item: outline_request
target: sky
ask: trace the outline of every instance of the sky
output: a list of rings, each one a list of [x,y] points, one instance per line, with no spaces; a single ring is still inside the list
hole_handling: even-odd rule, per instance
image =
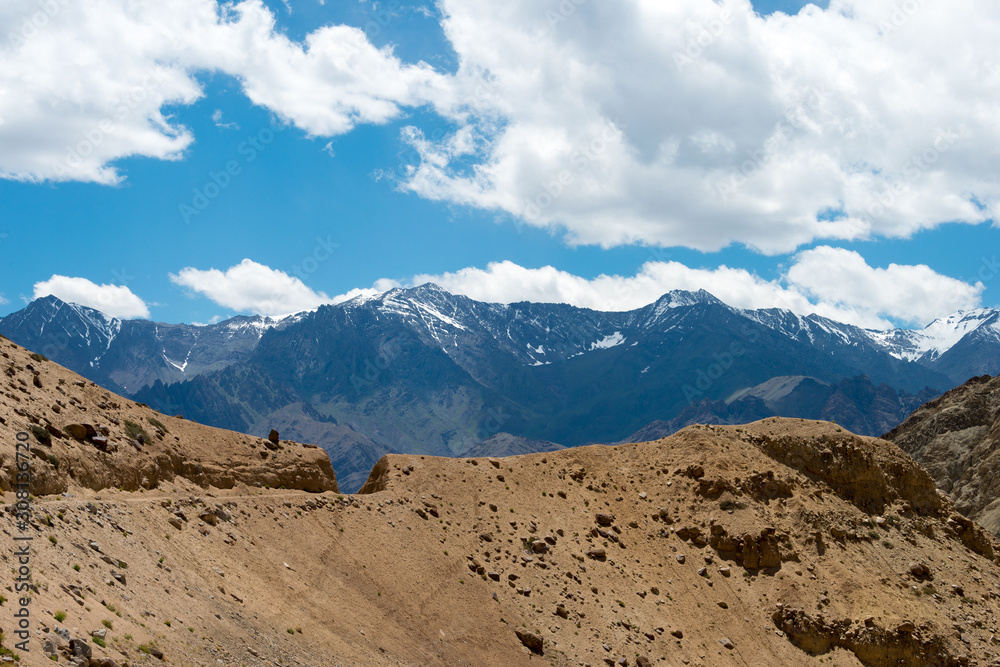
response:
[[[243,0],[5,0],[0,15],[0,316],[48,293],[122,317],[205,324],[242,313],[278,316],[389,289],[435,282],[453,292],[492,302],[547,301],[615,311],[639,307],[674,289],[706,289],[736,308],[780,307],[873,328],[918,327],[959,310],[1000,306],[997,211],[1000,200],[1000,5],[986,0],[832,0],[827,4],[733,0],[420,0]]]

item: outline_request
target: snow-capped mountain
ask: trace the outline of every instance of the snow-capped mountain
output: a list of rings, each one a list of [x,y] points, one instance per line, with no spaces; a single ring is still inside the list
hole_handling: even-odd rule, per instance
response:
[[[380,454],[388,450],[460,456],[503,432],[548,446],[619,441],[655,422],[673,429],[689,420],[740,421],[774,414],[831,419],[872,436],[902,420],[913,406],[978,374],[999,371],[998,311],[977,311],[939,320],[921,331],[869,331],[814,315],[802,316],[778,309],[738,310],[705,292],[670,292],[646,307],[624,312],[602,312],[560,304],[479,302],[430,284],[352,300],[279,320],[239,317],[210,326],[172,325],[135,320],[121,321],[47,297],[0,321],[0,333],[102,384],[164,410],[217,426],[259,434],[279,425],[284,435],[327,446],[338,472],[358,483]],[[779,396],[771,385],[789,389]]]
[[[985,374],[997,375],[1000,369],[995,351],[1000,348],[1000,311],[992,309],[977,309],[955,313],[949,317],[939,318],[920,330],[866,331],[868,335],[894,357],[915,362],[947,374],[956,384],[960,384],[972,377]]]
[[[0,319],[0,334],[48,357],[84,376],[117,392],[131,394],[159,379],[166,382],[178,382],[202,373],[220,369],[243,358],[254,349],[266,330],[288,325],[296,317],[277,319],[258,316],[240,316],[212,325],[163,324],[142,320],[122,320],[110,317],[97,310],[76,304],[66,303],[52,295],[34,301],[22,310]]]

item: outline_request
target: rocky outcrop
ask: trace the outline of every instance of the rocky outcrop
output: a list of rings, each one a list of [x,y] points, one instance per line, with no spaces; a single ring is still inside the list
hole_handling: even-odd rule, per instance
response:
[[[909,454],[930,473],[939,488],[950,495],[959,511],[980,523],[995,534],[1000,533],[1000,477],[995,473],[1000,466],[1000,377],[980,376],[917,409],[907,420],[884,436]]]
[[[180,477],[200,486],[228,489],[238,485],[293,489],[317,492],[337,489],[336,475],[325,452],[316,447],[287,441],[274,441],[208,427],[179,418],[163,415],[145,406],[113,394],[47,360],[0,339],[0,367],[4,372],[0,394],[0,490],[11,490],[16,482],[16,454],[14,445],[18,433],[26,434],[32,463],[32,491],[36,496],[67,492],[74,486],[98,491],[109,488],[131,491],[150,489]]]

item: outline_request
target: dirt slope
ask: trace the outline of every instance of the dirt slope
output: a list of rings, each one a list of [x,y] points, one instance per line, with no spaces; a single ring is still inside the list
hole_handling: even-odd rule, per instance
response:
[[[995,533],[1000,532],[1000,476],[996,473],[1000,465],[1000,377],[980,376],[919,408],[902,424],[884,436],[902,448],[931,473],[939,487],[953,496],[957,509]]]
[[[1000,665],[997,625],[1000,585],[994,543],[986,532],[957,514],[924,471],[890,442],[854,436],[826,423],[772,419],[743,427],[691,427],[662,441],[613,447],[598,446],[501,459],[452,459],[391,455],[379,461],[360,496],[260,488],[247,476],[226,489],[204,485],[206,477],[177,475],[148,490],[93,489],[66,475],[69,495],[40,495],[32,500],[32,651],[19,655],[24,665],[51,665],[42,648],[57,656],[57,664],[148,665],[164,661],[179,665],[726,665]],[[239,454],[243,436],[212,431],[199,453],[219,463],[221,442]],[[19,416],[7,402],[0,427],[0,454],[12,457]],[[309,449],[283,442],[279,454],[306,481]],[[13,646],[14,582],[4,582],[0,622]],[[45,402],[26,398],[38,389],[27,376],[27,393],[7,385],[42,421]],[[196,428],[178,419],[177,456],[197,466],[181,427]],[[2,511],[0,528],[11,537],[22,534],[12,511]],[[74,663],[61,633],[92,658]],[[1,343],[17,365],[21,352]],[[264,447],[245,445],[247,460]],[[13,546],[1,556],[13,568]],[[103,648],[90,635],[104,629]],[[84,446],[75,444],[62,455],[71,457]]]
[[[153,488],[180,475],[195,483],[227,488],[239,482],[313,491],[337,490],[336,479],[327,455],[317,448],[289,442],[275,444],[259,438],[208,427],[165,415],[111,393],[56,364],[28,352],[0,336],[0,433],[4,438],[0,468],[0,490],[12,489],[14,436],[18,431],[29,432],[35,453],[33,491],[37,495],[60,493],[75,485],[92,489],[117,488],[133,491],[140,488]]]

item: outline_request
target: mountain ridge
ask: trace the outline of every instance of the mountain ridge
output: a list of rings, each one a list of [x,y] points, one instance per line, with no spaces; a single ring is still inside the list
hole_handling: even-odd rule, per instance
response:
[[[776,309],[749,311],[732,308],[707,292],[672,291],[638,310],[604,312],[562,304],[480,302],[430,283],[325,306],[277,321],[234,319],[206,327],[126,321],[110,342],[96,328],[92,341],[81,337],[88,327],[71,319],[79,311],[64,308],[65,322],[39,306],[33,321],[23,313],[0,320],[0,333],[16,333],[28,348],[43,342],[53,330],[77,331],[75,344],[56,349],[56,359],[112,389],[143,384],[132,396],[169,414],[179,413],[212,425],[263,436],[276,424],[299,437],[316,438],[342,472],[345,488],[353,490],[381,454],[392,452],[460,456],[501,432],[510,435],[497,444],[553,443],[563,446],[620,441],[654,423],[669,424],[708,400],[698,417],[729,423],[734,417],[805,416],[835,419],[866,435],[878,435],[904,419],[916,396],[926,399],[954,386],[953,379],[930,366],[948,361],[950,371],[1000,358],[1000,344],[985,336],[972,355],[942,354],[926,364],[895,357],[865,330],[812,315],[802,316]],[[729,398],[777,378],[794,375],[811,377],[817,386],[838,387],[843,381],[865,376],[852,391],[822,390],[806,384],[781,401],[730,407]],[[827,401],[837,398],[827,410],[802,408],[809,399]],[[954,345],[983,328],[977,325]],[[291,405],[303,405],[302,412],[287,412]]]

